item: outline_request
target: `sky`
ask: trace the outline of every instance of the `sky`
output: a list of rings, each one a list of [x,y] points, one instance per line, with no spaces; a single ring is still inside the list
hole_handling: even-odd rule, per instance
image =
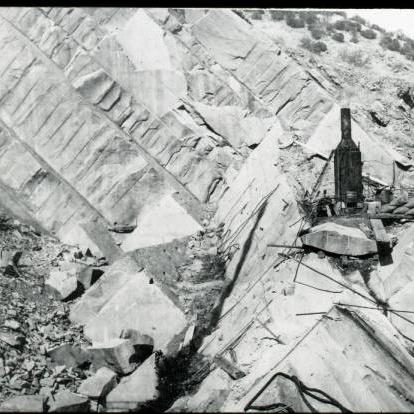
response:
[[[389,31],[401,30],[408,36],[414,38],[414,9],[344,9],[347,13],[348,17],[351,17],[355,15],[359,15],[370,22],[378,25]]]

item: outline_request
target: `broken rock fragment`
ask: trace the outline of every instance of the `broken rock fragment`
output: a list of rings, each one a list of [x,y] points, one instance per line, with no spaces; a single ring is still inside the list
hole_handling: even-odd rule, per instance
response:
[[[157,389],[158,383],[158,377],[156,371],[155,358],[155,354],[152,354],[143,364],[139,366],[135,372],[121,380],[119,384],[107,395],[106,404],[108,411],[123,411],[139,409],[141,407],[145,404],[158,398],[159,394]]]
[[[65,345],[58,346],[48,350],[47,355],[51,358],[53,363],[57,365],[63,365],[67,367],[77,367],[83,365],[85,362],[90,361],[91,357],[90,354],[79,346],[68,344],[63,344]]]
[[[0,342],[3,342],[13,347],[18,348],[22,347],[25,343],[26,341],[24,337],[24,336],[18,334],[7,332],[1,331],[0,334]]]
[[[46,398],[41,395],[21,395],[9,399],[3,402],[0,406],[0,412],[45,412],[45,402]]]
[[[79,289],[79,284],[76,275],[76,271],[72,270],[53,270],[50,274],[49,278],[45,282],[47,290],[51,292],[55,297],[61,300],[66,300],[74,297]]]
[[[93,399],[99,399],[106,396],[117,384],[116,379],[117,375],[113,371],[106,367],[100,367],[94,375],[84,380],[78,389],[78,393],[79,393]]]
[[[134,356],[135,352],[134,347],[131,341],[127,339],[117,338],[113,338],[103,342],[94,344],[93,346],[88,349],[92,357],[92,363],[95,368],[107,367],[119,374],[124,375],[131,373],[137,366],[136,361]]]
[[[142,334],[138,331],[134,329],[123,329],[120,335],[120,338],[127,339],[132,343],[135,351],[135,357],[137,361],[144,361],[147,357],[151,355],[154,348],[154,341],[152,337],[148,335]]]
[[[48,412],[85,412],[89,411],[89,401],[87,397],[77,394],[71,392],[67,390],[59,392],[55,394],[53,403],[52,403]]]
[[[104,271],[98,268],[96,268],[88,266],[84,266],[84,267],[77,275],[77,279],[81,284],[86,291],[90,286],[91,286],[103,275]]]

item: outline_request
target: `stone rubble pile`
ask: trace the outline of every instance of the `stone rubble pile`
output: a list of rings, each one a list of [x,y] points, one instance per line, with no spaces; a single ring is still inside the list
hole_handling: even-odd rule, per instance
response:
[[[7,228],[3,227],[0,239],[3,265],[0,280],[2,294],[0,308],[0,411],[24,412],[101,411],[105,406],[105,397],[112,391],[117,391],[111,398],[111,405],[116,409],[117,395],[123,396],[125,386],[121,379],[132,373],[147,385],[143,394],[135,398],[137,404],[142,401],[138,398],[156,397],[156,375],[154,363],[146,363],[147,367],[138,375],[140,365],[154,352],[154,337],[130,328],[124,329],[118,337],[91,344],[84,336],[82,327],[69,321],[68,315],[71,301],[95,284],[106,271],[107,261],[103,258],[96,258],[89,251],[60,245],[56,240],[41,235],[34,229],[16,221]],[[5,272],[9,263],[15,265],[19,273]],[[154,382],[146,375],[151,371]]]

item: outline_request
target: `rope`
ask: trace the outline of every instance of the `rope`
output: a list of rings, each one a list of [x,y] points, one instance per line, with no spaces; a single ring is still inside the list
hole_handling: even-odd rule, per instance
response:
[[[255,180],[255,178],[253,178],[242,192],[235,202],[232,205],[224,217],[223,216],[222,222],[225,222],[233,208],[235,207],[240,200],[242,196],[246,193],[247,190],[252,184]],[[232,218],[231,222],[233,220]]]
[[[224,240],[222,242],[220,247],[223,247],[225,244],[233,242],[235,239],[241,232],[256,213],[260,210],[263,205],[274,193],[278,188],[280,184],[278,184],[274,189],[265,196],[258,202],[253,210],[247,218],[236,228],[235,232],[231,236]]]
[[[341,282],[322,272],[304,263],[300,263],[304,266],[308,268],[318,274],[325,277],[330,280],[347,289],[365,299],[372,303],[376,304],[376,302],[370,298],[364,295],[350,287]],[[295,258],[291,256],[289,258],[299,263],[299,261]]]
[[[307,386],[294,375],[292,376],[280,371],[273,375],[259,391],[247,404],[244,409],[244,411],[253,410],[266,411],[281,407],[288,409],[289,405],[280,402],[266,405],[252,405],[262,393],[277,377],[281,377],[293,382],[302,400],[311,412],[316,413],[318,412],[309,401],[307,397],[308,397],[325,404],[331,405],[337,408],[343,413],[351,413],[352,411],[345,407],[337,400],[318,388],[312,388]]]
[[[272,267],[278,266],[288,259],[283,259],[277,258],[277,259],[273,261],[269,267],[265,270],[253,284],[245,291],[229,309],[220,317],[219,321],[220,321],[224,318],[236,307],[259,282],[267,273]],[[280,260],[279,262],[277,261]]]
[[[343,292],[341,291],[333,291],[325,289],[324,289],[314,286],[301,282],[295,281],[295,283],[303,285],[307,287],[309,287],[315,289],[319,291],[323,291],[323,292],[339,294]]]

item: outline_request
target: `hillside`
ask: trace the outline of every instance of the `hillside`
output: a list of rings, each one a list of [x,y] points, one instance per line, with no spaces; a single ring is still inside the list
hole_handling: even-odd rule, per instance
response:
[[[335,13],[288,14],[273,10],[88,8],[0,8],[0,43],[4,58],[0,62],[0,205],[4,222],[15,224],[0,228],[3,263],[0,341],[5,353],[0,369],[2,409],[26,411],[35,406],[39,411],[104,410],[232,411],[241,412],[262,406],[298,411],[345,409],[356,411],[412,411],[414,367],[411,264],[413,260],[411,202],[413,192],[414,78],[410,39],[393,34]],[[384,264],[375,257],[356,259],[305,248],[300,237],[313,226],[305,201],[312,203],[323,190],[333,193],[334,179],[330,155],[341,139],[340,108],[351,107],[352,137],[361,151],[365,198],[373,203],[375,189],[392,188],[405,219],[385,224],[393,239],[392,264]],[[43,323],[24,321],[37,306],[34,318],[54,325],[50,336]],[[323,392],[309,405],[303,397],[311,387]],[[31,263],[19,262],[18,250],[34,257]],[[35,295],[26,286],[26,278],[37,290]],[[21,226],[30,228],[22,242]],[[342,33],[344,42],[333,39]],[[21,335],[36,339],[24,342]]]

